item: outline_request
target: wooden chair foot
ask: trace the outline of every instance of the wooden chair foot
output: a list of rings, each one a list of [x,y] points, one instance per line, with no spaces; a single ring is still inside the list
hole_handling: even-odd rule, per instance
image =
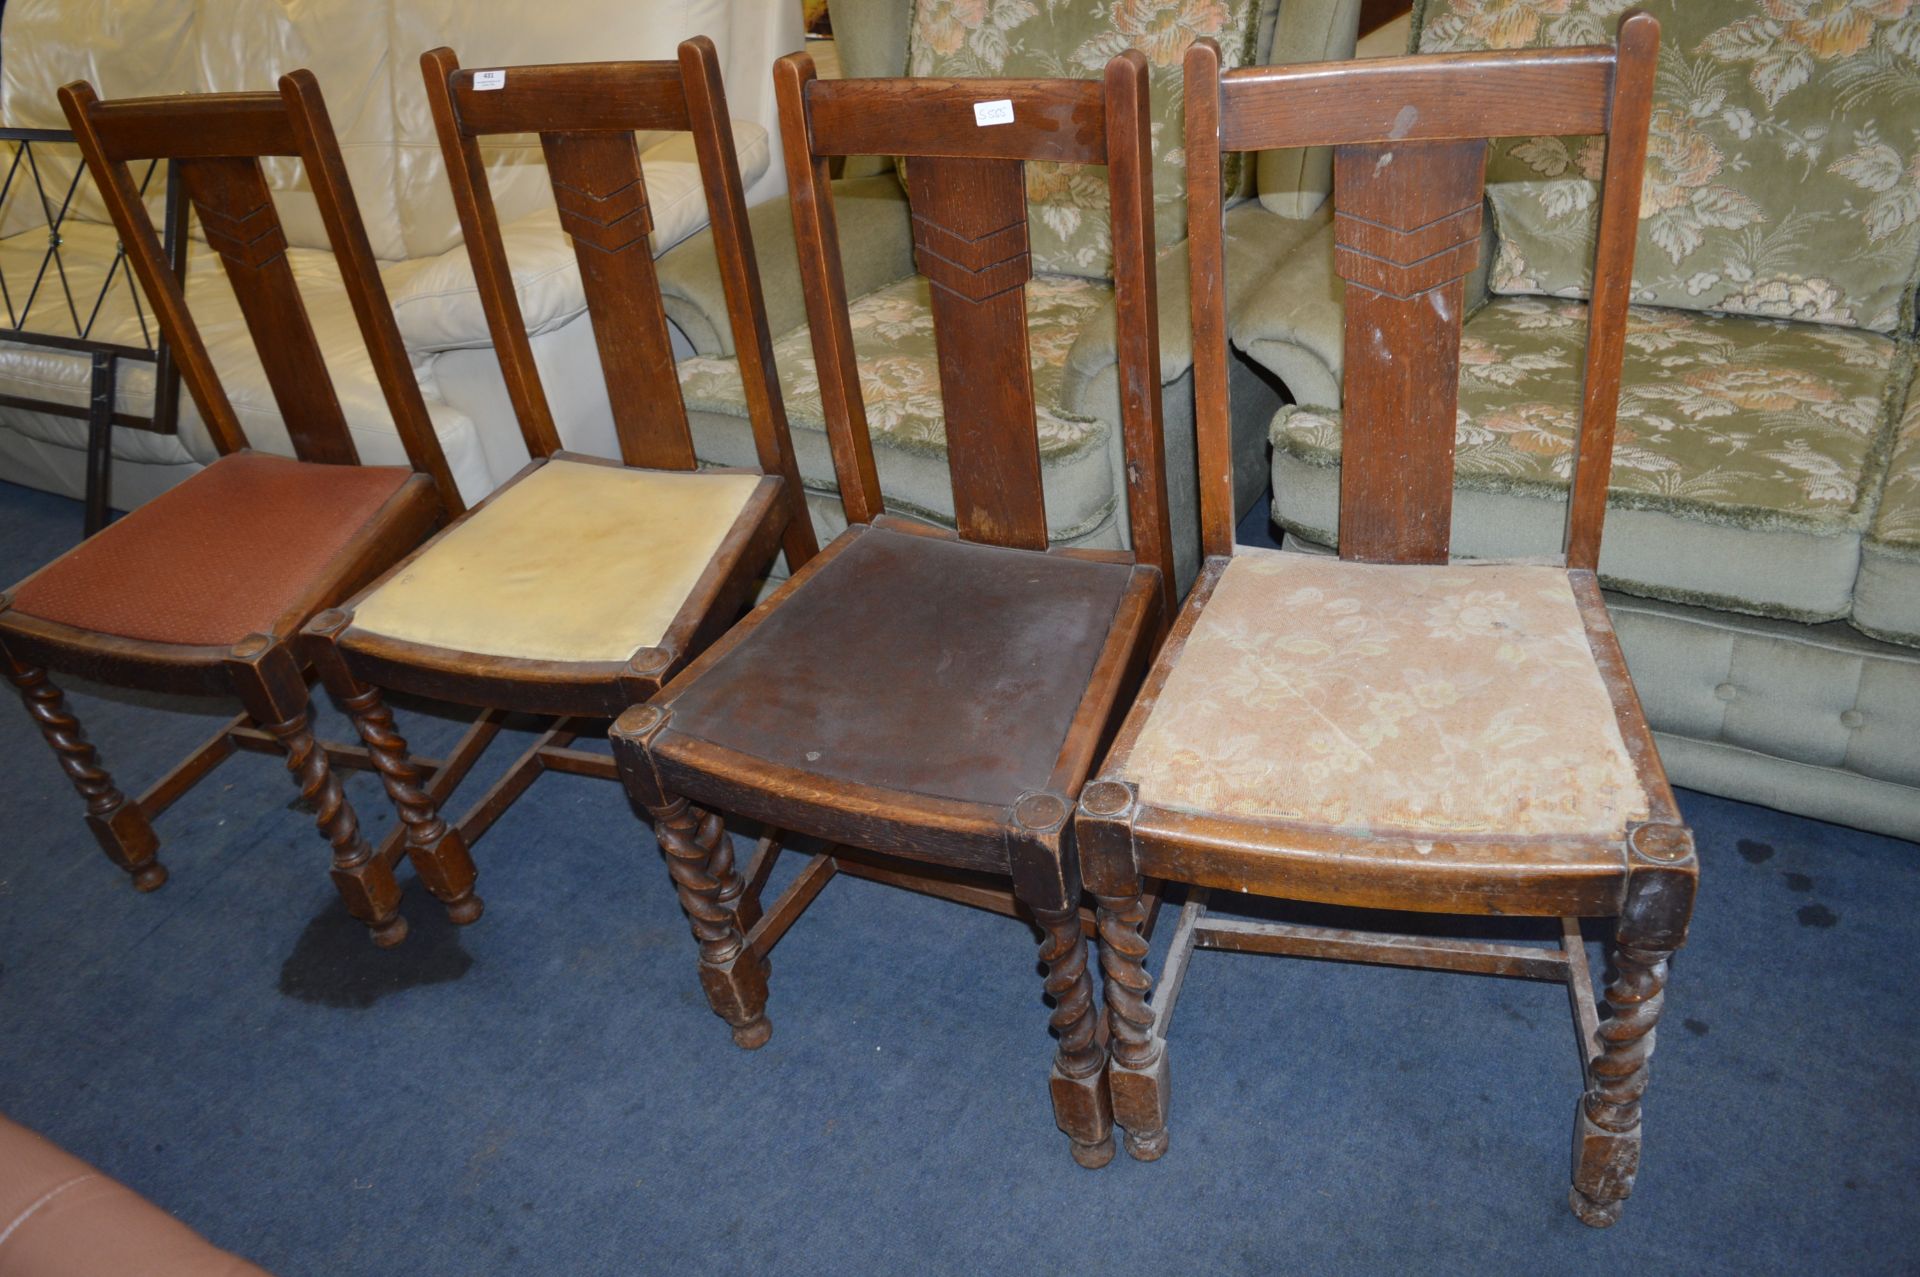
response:
[[[349,914],[368,928],[373,943],[381,947],[393,947],[402,942],[408,934],[408,924],[398,911],[401,891],[390,867],[368,849],[365,854],[336,860],[331,870],[332,881]]]
[[[735,1045],[745,1050],[755,1050],[765,1045],[770,1039],[772,1032],[770,1020],[763,1014],[744,1024],[732,1026],[732,1037]]]
[[[407,853],[420,879],[432,895],[442,903],[451,922],[457,926],[471,925],[483,915],[484,901],[473,892],[478,873],[465,840],[458,830],[441,822],[439,836],[428,842],[413,841],[424,830],[422,825],[410,826]]]
[[[1598,1201],[1589,1197],[1575,1186],[1569,1189],[1569,1204],[1574,1214],[1582,1223],[1594,1228],[1608,1228],[1620,1220],[1626,1200]]]
[[[383,948],[393,948],[404,942],[409,933],[409,924],[405,918],[397,913],[386,920],[368,925],[369,935],[375,946]]]
[[[1110,1134],[1098,1144],[1084,1144],[1076,1140],[1071,1143],[1072,1156],[1076,1163],[1087,1169],[1096,1170],[1104,1167],[1112,1161],[1116,1151],[1114,1138]]]
[[[1116,1055],[1108,1065],[1108,1081],[1116,1123],[1125,1130],[1127,1152],[1138,1161],[1152,1161],[1164,1154],[1168,1145],[1168,1060],[1164,1044],[1154,1040],[1151,1057],[1145,1064],[1127,1065]]]
[[[1077,1076],[1066,1071],[1057,1059],[1049,1080],[1056,1124],[1070,1138],[1074,1160],[1083,1167],[1096,1170],[1111,1161],[1115,1151],[1112,1108],[1104,1078],[1097,1065],[1092,1073]]]

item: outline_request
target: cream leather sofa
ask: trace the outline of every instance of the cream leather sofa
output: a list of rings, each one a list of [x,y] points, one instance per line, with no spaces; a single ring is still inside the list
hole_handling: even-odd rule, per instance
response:
[[[750,204],[784,193],[769,65],[801,43],[800,6],[792,0],[340,0],[140,0],[9,0],[0,19],[0,121],[11,127],[65,128],[54,93],[62,83],[85,77],[107,98],[179,92],[270,89],[284,71],[309,66],[322,82],[384,279],[453,471],[469,501],[489,492],[527,459],[493,356],[438,150],[417,63],[420,52],[445,43],[470,65],[671,57],[681,39],[704,33],[719,47]],[[537,139],[528,136],[488,147],[489,173],[528,323],[569,447],[611,456],[615,447],[572,247],[557,226]],[[292,243],[290,255],[362,458],[373,463],[400,463],[403,453],[338,281],[322,226],[295,163],[286,161],[268,172]],[[291,450],[218,260],[196,238],[189,247],[188,295],[235,406],[256,447]],[[85,422],[40,412],[0,407],[0,479],[78,496],[84,487]],[[215,451],[193,406],[183,394],[177,436],[114,430],[113,502],[123,509],[141,503],[212,460]],[[641,138],[659,253],[702,228],[708,217],[688,134]],[[87,355],[0,342],[0,393],[86,405],[89,371]],[[83,317],[112,260],[115,236],[85,180],[61,230],[61,255]],[[0,232],[0,267],[9,282],[33,279],[49,239],[30,186],[9,197]],[[146,344],[123,275],[99,316],[93,335],[130,344]],[[119,409],[145,416],[152,407],[153,367],[129,361],[119,373]],[[69,148],[35,148],[44,183],[57,202],[78,158]],[[32,327],[71,334],[66,307],[43,293],[32,311]],[[574,395],[601,400],[597,413],[565,401]]]

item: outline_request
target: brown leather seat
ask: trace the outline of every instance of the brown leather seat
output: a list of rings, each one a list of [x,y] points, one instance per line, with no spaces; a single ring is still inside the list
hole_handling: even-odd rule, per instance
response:
[[[265,1270],[216,1247],[162,1209],[33,1132],[0,1115],[0,1273],[10,1277],[97,1277],[110,1274],[138,1274],[148,1277],[266,1277]]]
[[[21,583],[13,595],[12,610],[90,632],[171,644],[229,646],[252,633],[273,633],[276,620],[314,587],[336,556],[412,474],[405,468],[315,464],[263,453],[240,452],[221,457],[206,469],[119,520]]]
[[[850,545],[699,677],[664,696],[678,732],[774,763],[873,787],[1009,808],[1024,791],[1046,788],[1114,621],[1133,567],[948,540],[875,527],[861,530]]]

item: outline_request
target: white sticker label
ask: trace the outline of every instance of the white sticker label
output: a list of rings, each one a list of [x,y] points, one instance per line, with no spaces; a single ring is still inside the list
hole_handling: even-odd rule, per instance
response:
[[[1002,99],[989,101],[976,102],[973,106],[977,126],[985,126],[1009,124],[1015,122],[1011,100]]]
[[[473,89],[478,90],[497,90],[503,88],[506,80],[506,71],[501,69],[475,71],[473,78]]]

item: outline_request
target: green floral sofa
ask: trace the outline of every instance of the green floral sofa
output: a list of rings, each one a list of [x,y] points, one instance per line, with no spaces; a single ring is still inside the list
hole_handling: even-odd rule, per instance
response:
[[[1217,38],[1233,64],[1334,59],[1352,56],[1360,0],[834,0],[840,66],[849,76],[1098,76],[1107,59],[1128,46],[1145,51],[1151,67],[1164,408],[1177,563],[1183,586],[1198,571],[1198,543],[1179,90],[1183,51],[1200,34]],[[1036,163],[1027,167],[1034,277],[1027,294],[1048,528],[1055,543],[1113,547],[1125,543],[1126,513],[1104,172]],[[891,159],[852,159],[834,189],[854,338],[881,485],[894,512],[950,526],[954,516],[926,281],[915,274],[907,203]],[[658,264],[668,315],[695,351],[679,367],[700,458],[714,464],[751,463],[753,445],[712,250],[703,233],[664,255]],[[800,473],[823,538],[842,526],[786,204],[780,201],[750,213]],[[1244,197],[1228,214],[1235,281],[1255,285],[1329,218],[1330,164],[1325,154],[1276,153],[1234,175]],[[1236,372],[1236,438],[1243,454],[1244,508],[1260,499],[1266,424],[1280,402],[1276,388],[1249,362]]]
[[[1635,0],[1662,20],[1663,32],[1602,571],[1628,661],[1675,783],[1920,840],[1920,395],[1913,396],[1916,276],[1920,274],[1920,5],[1906,0]],[[1598,156],[1594,138],[1518,138],[1495,143],[1489,153],[1487,253],[1462,339],[1454,551],[1471,558],[1552,552],[1560,539],[1578,407]],[[1326,547],[1337,543],[1341,307],[1326,230],[1319,230],[1234,317],[1235,343],[1283,380],[1295,402],[1272,421],[1273,517],[1293,542]],[[1629,0],[1428,0],[1415,6],[1412,45],[1427,52],[1607,41]]]

